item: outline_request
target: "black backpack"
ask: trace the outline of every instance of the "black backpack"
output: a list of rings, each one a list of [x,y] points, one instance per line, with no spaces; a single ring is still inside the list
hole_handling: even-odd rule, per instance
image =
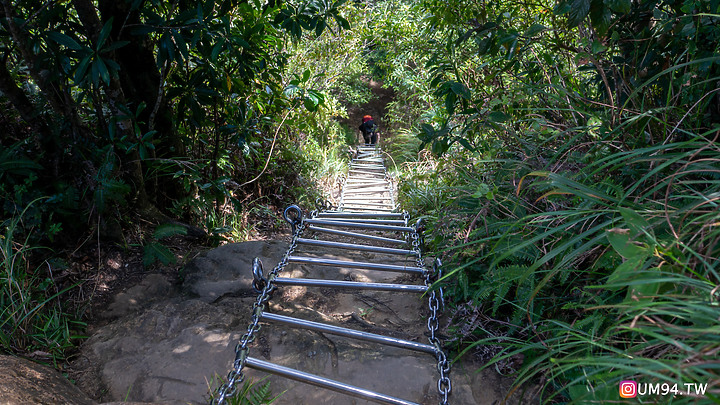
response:
[[[363,133],[368,134],[373,134],[375,133],[377,128],[373,120],[371,119],[361,124],[360,129]]]

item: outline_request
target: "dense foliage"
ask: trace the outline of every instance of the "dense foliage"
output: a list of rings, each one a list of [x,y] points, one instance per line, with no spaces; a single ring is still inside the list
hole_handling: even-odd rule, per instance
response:
[[[344,1],[138,1],[75,0],[64,2],[2,1],[0,9],[0,91],[2,138],[0,142],[0,218],[3,222],[0,330],[3,351],[23,354],[44,353],[60,359],[79,329],[66,325],[68,309],[59,298],[69,279],[56,285],[57,276],[66,266],[47,248],[77,250],[77,246],[87,240],[128,244],[126,235],[139,224],[164,224],[138,241],[145,246],[145,266],[175,259],[160,239],[180,233],[210,234],[213,240],[242,240],[253,232],[250,216],[271,227],[279,223],[274,210],[291,202],[310,203],[320,194],[314,181],[334,169],[315,165],[334,151],[322,151],[318,144],[329,146],[320,119],[305,123],[294,120],[301,116],[311,117],[325,109],[326,97],[311,85],[310,71],[294,61],[294,44],[313,38],[338,35],[350,26],[339,10]],[[62,335],[48,343],[42,337]]]
[[[720,109],[719,8],[715,1],[609,1],[579,0],[526,4],[427,0],[415,2],[389,1],[397,11],[378,24],[378,39],[400,29],[409,37],[393,42],[380,42],[376,52],[387,79],[412,101],[402,113],[413,122],[420,141],[435,154],[407,166],[410,177],[403,187],[404,204],[419,213],[427,213],[433,221],[433,248],[448,260],[447,282],[457,311],[453,326],[459,349],[494,355],[490,363],[514,375],[519,386],[525,382],[540,383],[542,401],[600,402],[618,399],[618,381],[628,379],[651,382],[710,384],[708,394],[675,399],[679,402],[717,401],[719,376],[715,364],[720,342],[717,328],[720,293],[718,217]],[[410,16],[423,17],[421,24],[409,24]]]

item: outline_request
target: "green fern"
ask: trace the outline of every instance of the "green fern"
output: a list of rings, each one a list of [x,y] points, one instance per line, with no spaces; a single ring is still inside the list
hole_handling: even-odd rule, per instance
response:
[[[284,392],[276,396],[273,395],[270,382],[266,381],[264,384],[260,385],[262,381],[267,379],[267,376],[258,382],[252,380],[246,381],[243,384],[238,390],[234,396],[227,399],[227,403],[231,405],[269,405],[276,401]]]
[[[523,280],[516,288],[515,298],[513,301],[515,308],[512,315],[510,323],[514,325],[520,325],[522,320],[527,316],[528,312],[533,314],[533,303],[530,299],[535,286],[534,277],[531,276]]]
[[[157,262],[163,263],[161,264],[166,265],[175,264],[175,256],[169,248],[158,241],[154,241],[146,245],[145,244],[143,255],[143,265],[146,267],[150,266]]]
[[[492,312],[493,316],[496,315],[501,305],[506,301],[506,297],[511,288],[515,287],[521,277],[525,274],[529,267],[525,265],[511,265],[509,266],[499,267],[493,271],[489,277],[493,277],[488,282],[492,284],[496,290],[493,302]]]

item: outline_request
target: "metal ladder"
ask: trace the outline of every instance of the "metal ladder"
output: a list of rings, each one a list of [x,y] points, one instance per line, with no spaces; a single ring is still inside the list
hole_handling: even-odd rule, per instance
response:
[[[433,282],[441,277],[440,261],[436,260],[431,270],[426,267],[422,252],[422,220],[410,227],[408,214],[397,212],[392,182],[385,169],[381,150],[376,146],[359,148],[350,165],[350,169],[344,184],[337,210],[324,201],[306,219],[300,207],[292,206],[285,209],[284,216],[291,226],[293,235],[289,249],[278,265],[265,275],[260,260],[256,258],[253,263],[253,285],[259,294],[253,307],[251,323],[236,347],[236,357],[227,382],[218,389],[213,403],[221,404],[236,393],[236,384],[244,380],[243,368],[247,367],[382,404],[419,405],[416,403],[262,360],[249,356],[249,344],[253,342],[261,323],[272,323],[326,333],[364,341],[427,353],[436,357],[439,376],[437,384],[441,404],[447,404],[451,388],[449,376],[450,364],[436,333],[439,327],[438,316],[442,300],[442,290],[431,288]],[[428,318],[429,343],[423,343],[321,323],[269,312],[266,307],[276,289],[283,286],[297,286],[426,294],[431,312]],[[281,277],[281,273],[288,264],[298,264],[403,273],[417,275],[422,284],[404,284],[287,277]],[[299,245],[320,252],[325,248],[379,253],[412,259],[414,265],[342,260],[294,254]],[[327,234],[344,241],[323,239]],[[317,238],[306,237],[305,232]]]

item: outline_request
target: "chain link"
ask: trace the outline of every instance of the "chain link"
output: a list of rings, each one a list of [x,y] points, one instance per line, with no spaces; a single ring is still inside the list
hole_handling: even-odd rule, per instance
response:
[[[440,339],[437,335],[439,325],[438,312],[444,307],[443,298],[443,292],[442,287],[428,292],[428,305],[430,312],[427,323],[430,344],[434,346],[437,363],[437,368],[439,375],[437,387],[440,398],[440,405],[449,405],[449,397],[452,390],[452,384],[449,376],[450,372],[450,363],[444,350]],[[416,255],[416,266],[423,269],[424,283],[429,289],[435,281],[441,277],[441,263],[439,259],[435,260],[432,271],[426,268],[424,259],[422,255],[423,250],[422,235],[424,227],[421,219],[416,224],[413,231],[410,235],[412,250]]]
[[[273,284],[273,281],[288,263],[289,257],[297,247],[297,242],[305,228],[301,213],[293,224],[293,234],[289,248],[281,260],[269,273],[267,279],[263,278],[261,274],[259,280],[256,274],[256,267],[254,262],[253,272],[256,276],[253,285],[260,292],[253,306],[251,318],[247,331],[240,339],[235,348],[235,357],[232,370],[228,373],[227,382],[220,387],[216,392],[211,404],[216,405],[220,405],[225,404],[227,399],[233,397],[237,392],[237,384],[242,383],[245,377],[243,371],[249,352],[249,346],[255,339],[258,333],[261,328],[260,323],[264,309],[276,288]],[[260,264],[260,273],[262,272],[262,268]]]

